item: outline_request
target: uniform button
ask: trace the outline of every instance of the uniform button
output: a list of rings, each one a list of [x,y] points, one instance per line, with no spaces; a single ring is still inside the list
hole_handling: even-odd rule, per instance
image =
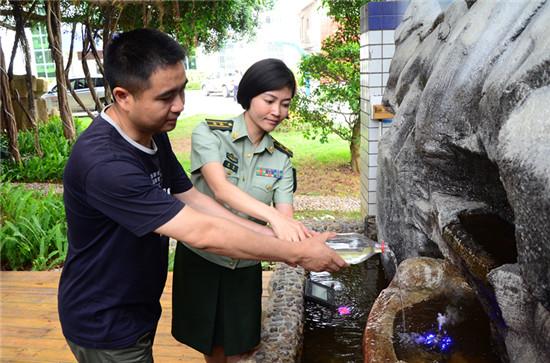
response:
[[[243,176],[241,180],[244,182],[245,180],[245,178]]]
[[[246,156],[249,158],[253,157],[252,156],[252,153],[248,153]]]
[[[269,192],[272,188],[272,185],[266,185],[266,188]]]

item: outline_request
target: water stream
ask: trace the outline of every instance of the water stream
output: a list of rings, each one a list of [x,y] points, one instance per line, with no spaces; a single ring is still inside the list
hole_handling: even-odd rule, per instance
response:
[[[310,278],[315,281],[331,287],[335,290],[336,306],[331,308],[322,306],[310,301],[306,301],[305,312],[304,335],[302,358],[301,363],[336,363],[359,362],[363,361],[362,346],[362,340],[367,318],[373,303],[380,292],[387,285],[379,254],[365,261],[333,274],[325,273],[311,273]]]

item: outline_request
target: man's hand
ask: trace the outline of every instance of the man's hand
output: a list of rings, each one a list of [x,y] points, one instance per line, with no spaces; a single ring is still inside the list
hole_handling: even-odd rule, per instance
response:
[[[322,271],[335,272],[348,265],[344,260],[325,243],[326,240],[335,236],[335,234],[331,232],[323,232],[325,233],[318,234],[310,238],[297,243],[301,256],[297,262],[297,264],[310,271]]]

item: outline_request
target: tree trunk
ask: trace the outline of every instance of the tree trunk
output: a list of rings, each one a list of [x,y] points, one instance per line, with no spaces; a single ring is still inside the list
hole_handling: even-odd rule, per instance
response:
[[[350,141],[351,163],[351,167],[354,172],[360,172],[360,152],[361,130],[361,125],[360,120],[358,117],[353,124],[351,143]]]
[[[163,20],[165,11],[164,6],[164,2],[161,0],[157,0],[156,2],[156,6],[159,12],[158,19],[159,17],[159,28],[157,28],[161,31],[164,31],[164,25]]]
[[[107,47],[112,37],[112,33],[115,29],[116,25],[118,21],[118,17],[115,22],[113,19],[113,15],[114,9],[113,5],[109,2],[102,6],[104,20],[103,25],[103,54],[105,58],[105,56]],[[113,100],[112,93],[108,83],[104,79],[105,97],[105,102],[110,104]]]
[[[76,135],[75,128],[67,96],[67,85],[66,78],[64,74],[62,49],[61,40],[61,21],[60,4],[59,0],[52,0],[50,1],[46,1],[47,21],[48,38],[53,60],[54,60],[55,66],[57,86],[57,91],[60,115],[62,121],[64,134],[65,138],[71,141],[75,141]]]
[[[88,65],[87,58],[86,60],[88,54],[90,50],[90,37],[86,33],[89,33],[89,28],[85,27],[83,31],[86,32],[82,36],[83,43],[82,48],[82,57],[81,62],[86,81],[92,97],[96,106],[96,110],[100,111],[102,108],[104,102],[100,101],[95,91],[94,83],[90,75],[90,71]]]
[[[2,126],[6,128],[8,139],[8,146],[10,154],[17,163],[21,163],[21,156],[18,147],[18,133],[11,97],[11,90],[8,75],[6,71],[4,55],[2,51],[0,51],[0,98],[2,105],[0,112],[0,118]],[[0,39],[0,50],[1,46],[1,36]]]
[[[25,108],[17,93],[17,99],[29,122],[33,130],[34,138],[34,144],[35,150],[38,156],[42,158],[43,154],[40,144],[38,127],[36,119],[36,113],[32,77],[31,60],[30,49],[27,38],[25,33],[24,24],[25,21],[23,17],[22,4],[20,1],[11,0],[10,2],[13,8],[16,25],[16,33],[20,35],[15,37],[20,39],[22,49],[24,53],[25,61],[26,76],[25,76],[27,91],[27,107]]]
[[[74,43],[74,38],[76,30],[76,23],[73,23],[71,34],[71,41],[69,51],[67,64],[65,68],[65,74],[67,85],[69,89],[71,94],[75,100],[80,106],[88,115],[93,120],[94,116],[87,108],[82,101],[76,92],[75,92],[73,87],[70,82],[69,77],[69,73],[70,67],[72,63]]]

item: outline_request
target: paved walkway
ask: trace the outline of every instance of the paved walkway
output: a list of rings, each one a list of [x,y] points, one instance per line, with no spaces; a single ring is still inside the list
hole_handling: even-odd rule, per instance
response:
[[[41,272],[22,272],[0,271],[0,362],[6,363],[10,362],[71,363],[75,362],[62,334],[57,312],[57,289],[60,272],[51,271]],[[163,312],[159,325],[155,341],[154,349],[155,361],[160,363],[169,362],[203,362],[202,354],[197,352],[173,339],[170,333],[172,278],[172,273],[169,273],[166,286],[161,301]],[[264,306],[268,296],[267,289],[272,272],[264,272],[262,302]]]

